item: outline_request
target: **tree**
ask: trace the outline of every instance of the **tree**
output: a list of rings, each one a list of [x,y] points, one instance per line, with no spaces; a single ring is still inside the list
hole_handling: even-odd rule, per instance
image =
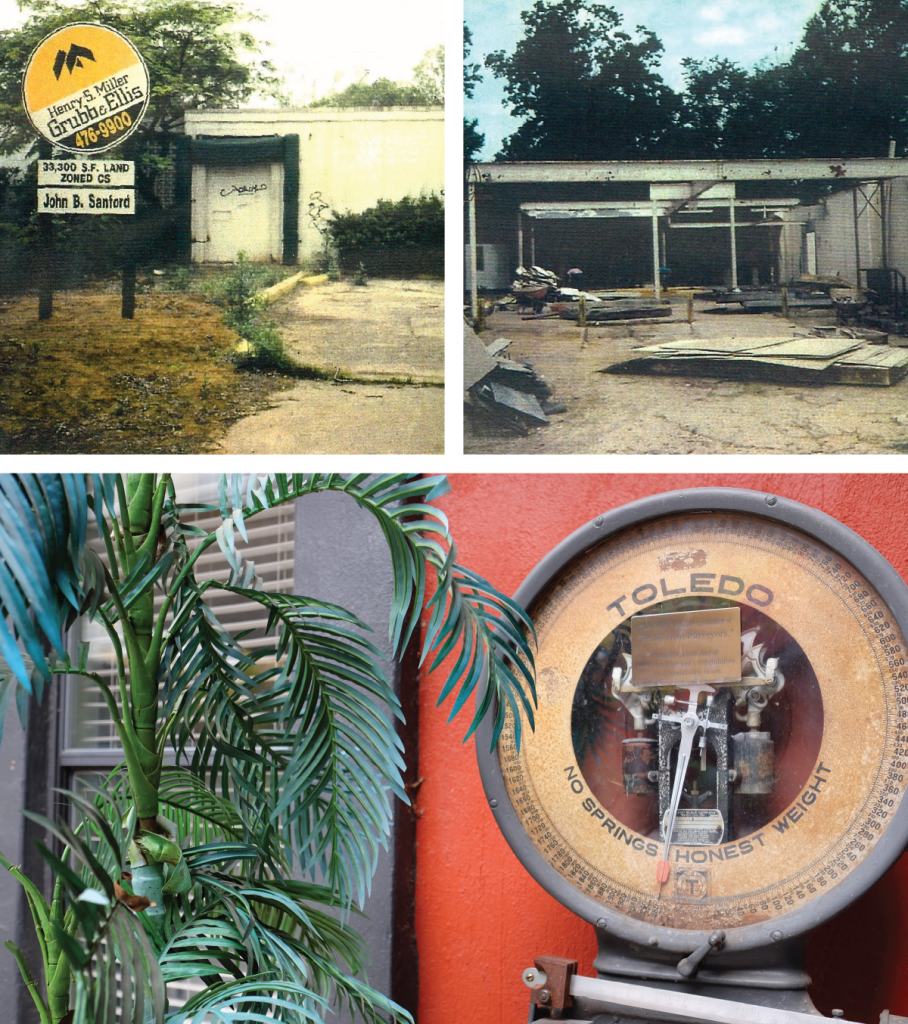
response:
[[[398,82],[382,77],[369,82],[363,79],[347,86],[342,90],[312,102],[310,107],[353,108],[380,108],[400,106],[425,106],[424,96],[414,83]]]
[[[788,61],[760,64],[749,72],[725,60],[685,61],[684,129],[686,155],[714,154],[729,158],[768,157],[856,157],[885,155],[892,139],[903,154],[908,148],[908,4],[903,0],[827,0],[807,23],[799,46]]]
[[[414,69],[414,83],[425,98],[427,105],[436,106],[444,106],[445,74],[445,47],[441,45],[427,52]]]
[[[444,46],[439,46],[426,52],[414,69],[412,82],[396,82],[383,77],[367,82],[368,72],[363,75],[360,80],[311,103],[311,107],[360,108],[377,108],[399,106],[444,106]]]
[[[336,921],[323,908],[361,904],[390,824],[389,794],[408,801],[400,777],[402,747],[382,705],[399,716],[399,705],[360,620],[342,608],[306,597],[267,592],[241,551],[246,522],[264,509],[324,490],[340,490],[376,517],[389,544],[393,575],[392,647],[399,653],[412,641],[424,609],[428,617],[421,654],[435,666],[459,649],[442,698],[456,692],[453,713],[460,711],[487,672],[489,685],[470,722],[469,737],[497,698],[496,742],[507,707],[532,725],[534,693],[528,619],[516,604],[458,562],[444,515],[429,503],[448,488],[443,478],[312,475],[222,478],[217,508],[222,523],[210,534],[186,522],[169,475],[136,474],[128,476],[0,476],[0,651],[4,659],[0,711],[15,690],[37,692],[56,675],[78,675],[93,682],[106,703],[124,751],[125,764],[88,797],[69,794],[79,826],[37,818],[61,843],[63,855],[38,847],[57,877],[52,902],[4,858],[0,861],[25,887],[44,959],[44,992],[15,945],[8,942],[45,1024],[85,1024],[105,1018],[120,976],[122,1021],[164,1020],[164,982],[200,977],[206,988],[167,1021],[258,1019],[319,1022],[332,995],[371,1022],[408,1014],[338,966],[343,960],[355,973],[362,960],[360,941],[347,920]],[[274,647],[250,653],[204,601],[216,589],[266,608]],[[85,644],[72,657],[61,635],[79,614],[102,625],[116,651],[117,685],[89,670]],[[196,578],[198,556],[217,543],[231,571],[227,583]],[[85,542],[90,510],[107,552],[103,562]],[[176,768],[162,763],[166,743],[178,752]]]
[[[469,60],[471,52],[472,36],[469,27],[464,22],[463,29],[464,66],[463,71],[464,93],[465,98],[472,98],[476,87],[482,80],[481,69],[480,65]],[[484,134],[478,131],[478,119],[464,119],[464,164],[470,164],[483,147],[485,140]]]
[[[128,4],[97,0],[70,5],[59,0],[24,0],[19,6],[30,14],[23,27],[0,31],[0,152],[14,152],[36,139],[21,102],[21,81],[29,55],[42,38],[54,30],[75,21],[100,22],[121,32],[134,43],[148,65],[152,96],[141,126],[125,145],[128,153],[139,162],[139,186],[146,201],[153,201],[153,184],[158,171],[168,160],[158,149],[159,140],[180,130],[186,109],[202,107],[236,107],[257,92],[274,93],[279,85],[271,64],[258,58],[259,45],[251,34],[231,27],[252,17],[239,2],[214,3],[209,0],[137,0]]]
[[[685,88],[682,97],[682,125],[678,137],[678,156],[693,158],[745,159],[780,155],[782,136],[779,112],[783,99],[782,81],[777,66],[759,65],[751,72],[724,58],[713,58],[705,61],[686,59],[682,60]]]
[[[537,0],[521,16],[525,26],[524,37],[509,56],[501,50],[488,55],[485,62],[496,77],[506,80],[505,92],[513,114],[525,120],[518,130],[506,139],[499,158],[511,160],[584,160],[631,159],[666,154],[677,127],[678,99],[655,70],[663,47],[652,31],[638,25],[635,38],[621,28],[622,18],[613,8],[587,0]]]
[[[782,71],[784,90],[778,110],[781,137],[780,155],[860,157],[886,155],[890,139],[894,139],[903,154],[908,146],[908,3],[903,0],[827,0],[807,23],[801,44]]]

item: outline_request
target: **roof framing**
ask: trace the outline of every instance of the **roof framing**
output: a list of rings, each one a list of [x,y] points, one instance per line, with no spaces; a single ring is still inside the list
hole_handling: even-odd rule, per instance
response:
[[[520,204],[520,212],[533,219],[578,219],[622,216],[652,216],[654,203],[650,200],[618,200],[614,201],[565,201],[555,202],[549,201],[525,202]],[[655,203],[658,214],[707,212],[717,209],[727,209],[730,201],[705,200],[701,198],[689,201],[683,209],[679,209],[677,203],[659,202]],[[768,211],[780,211],[784,208],[798,206],[801,202],[796,198],[768,199],[733,199],[735,207],[741,209],[764,209]]]
[[[473,165],[472,181],[479,182],[509,184],[586,182],[673,182],[781,180],[870,180],[908,176],[908,158],[861,158],[852,160],[838,159],[825,159],[710,161],[636,161],[480,163]]]

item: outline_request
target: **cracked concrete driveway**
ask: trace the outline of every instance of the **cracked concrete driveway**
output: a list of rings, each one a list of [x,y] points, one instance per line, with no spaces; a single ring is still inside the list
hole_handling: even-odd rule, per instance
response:
[[[576,323],[558,320],[523,320],[513,313],[494,313],[481,339],[486,344],[499,337],[514,339],[506,354],[512,359],[531,362],[555,389],[554,401],[566,403],[568,411],[521,438],[465,422],[465,450],[469,453],[580,454],[707,454],[726,453],[771,454],[900,453],[908,451],[908,377],[892,387],[786,384],[693,377],[620,376],[596,372],[631,357],[638,346],[691,337],[780,337],[833,321],[822,317],[799,317],[789,322],[771,313],[716,316],[702,313],[706,305],[698,303],[694,323],[655,323],[633,327],[597,325],[588,327],[586,343]],[[683,317],[683,299],[672,315]]]
[[[334,380],[302,381],[277,395],[274,406],[235,423],[219,446],[224,454],[259,453],[290,454],[424,454],[444,452],[444,284],[440,281],[371,280],[365,288],[344,281],[297,290],[271,308],[269,314],[277,323],[288,354],[300,365],[331,374]]]
[[[388,380],[439,385],[444,383],[444,347],[443,328],[444,284],[440,281],[370,280],[364,288],[346,281],[334,282],[315,288],[299,288],[270,311],[277,322],[288,352],[299,364],[359,380]]]

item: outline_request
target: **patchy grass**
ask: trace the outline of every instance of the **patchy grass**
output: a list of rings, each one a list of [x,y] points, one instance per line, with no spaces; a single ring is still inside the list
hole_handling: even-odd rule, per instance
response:
[[[284,374],[243,372],[230,361],[238,336],[223,323],[222,312],[197,294],[156,290],[139,296],[134,321],[120,319],[120,294],[93,290],[55,294],[53,319],[39,323],[35,296],[0,302],[0,453],[191,453],[211,450],[230,424],[251,412],[269,405],[269,395],[292,384]]]

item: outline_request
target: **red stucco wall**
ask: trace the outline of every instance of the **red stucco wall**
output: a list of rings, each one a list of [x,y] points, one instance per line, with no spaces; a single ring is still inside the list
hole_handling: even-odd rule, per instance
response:
[[[527,1019],[527,990],[520,981],[520,972],[542,953],[579,958],[581,973],[591,974],[595,945],[592,928],[566,911],[526,874],[498,830],[482,793],[472,741],[461,746],[468,717],[446,726],[447,709],[435,709],[442,673],[423,680],[421,697],[419,806],[422,811],[418,834],[417,929],[420,963],[419,1024],[443,1024],[464,1019],[521,1024]],[[699,486],[738,486],[776,494],[808,504],[836,517],[872,543],[908,580],[908,479],[898,475],[490,475],[452,476],[453,493],[439,503],[449,516],[461,563],[481,573],[505,593],[513,593],[529,571],[556,544],[599,513],[654,493]],[[823,1013],[837,1006],[852,1020],[876,1022],[882,1009],[908,1016],[908,858],[903,857],[871,892],[811,937],[807,967],[814,979],[811,994]]]

